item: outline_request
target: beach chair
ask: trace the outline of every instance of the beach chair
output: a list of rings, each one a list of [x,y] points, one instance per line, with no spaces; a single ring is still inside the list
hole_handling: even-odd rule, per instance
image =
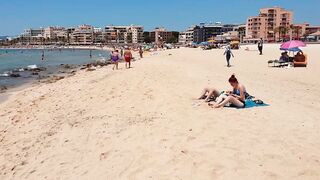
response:
[[[268,63],[268,67],[284,67],[289,65],[289,62],[285,62],[277,60],[269,60]],[[274,64],[273,65],[273,66],[270,65]]]
[[[293,63],[294,67],[307,67],[307,57],[304,53],[303,55],[297,56],[294,58]]]

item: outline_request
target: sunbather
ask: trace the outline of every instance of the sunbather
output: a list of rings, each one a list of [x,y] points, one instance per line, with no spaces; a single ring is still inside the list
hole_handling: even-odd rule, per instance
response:
[[[204,89],[200,97],[198,98],[200,99],[204,99],[206,103],[207,102],[210,102],[212,98],[213,99],[214,99],[220,96],[221,93],[217,90],[214,88],[210,88],[208,87]]]
[[[289,57],[287,52],[282,52],[281,55],[280,59],[279,57],[279,62],[289,62],[290,57]]]
[[[220,108],[225,106],[225,105],[229,104],[232,106],[238,107],[239,108],[243,108],[245,107],[245,103],[246,97],[250,96],[249,95],[246,91],[246,89],[244,85],[240,84],[234,74],[229,78],[229,82],[232,87],[233,87],[233,91],[229,92],[227,92],[228,96],[221,102],[216,102],[212,107],[216,108]]]
[[[246,98],[250,95],[246,92],[246,88],[243,85],[239,83],[234,74],[229,78],[229,82],[232,87],[233,87],[233,91],[230,91],[225,93],[221,93],[217,90],[214,88],[205,88],[200,98],[198,99],[205,99],[206,102],[209,102],[212,98],[216,99],[217,98],[221,95],[223,96],[222,100],[217,101],[213,104],[208,104],[211,106],[215,108],[219,108],[223,107],[228,104],[240,108],[244,108],[245,106],[245,102]]]

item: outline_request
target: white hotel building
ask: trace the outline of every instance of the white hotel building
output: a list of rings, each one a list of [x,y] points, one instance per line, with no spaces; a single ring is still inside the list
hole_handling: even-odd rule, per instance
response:
[[[105,35],[108,43],[132,43],[134,44],[143,42],[143,30],[144,30],[143,26],[137,26],[133,25],[127,26],[116,26],[110,25],[112,26],[106,26],[105,29]]]

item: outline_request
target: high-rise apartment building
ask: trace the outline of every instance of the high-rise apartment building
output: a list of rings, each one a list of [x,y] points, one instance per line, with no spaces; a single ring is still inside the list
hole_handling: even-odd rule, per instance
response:
[[[111,43],[132,43],[134,44],[143,42],[143,26],[136,26],[132,25],[128,26],[115,26],[111,25],[113,26],[106,26],[105,29],[106,42]]]
[[[71,42],[72,44],[83,45],[89,45],[93,44],[93,42],[94,36],[93,38],[94,32],[94,27],[90,25],[80,25],[74,30],[71,36]]]
[[[250,17],[247,19],[246,28],[246,38],[244,38],[248,41],[255,41],[260,39],[261,38],[267,41],[277,41],[281,39],[284,39],[288,35],[288,31],[289,27],[293,24],[293,12],[279,7],[274,7],[272,8],[264,8],[260,9],[260,13],[259,15],[254,17]]]

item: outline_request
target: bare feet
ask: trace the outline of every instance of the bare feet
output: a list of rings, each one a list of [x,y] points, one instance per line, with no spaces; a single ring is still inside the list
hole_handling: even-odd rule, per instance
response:
[[[216,109],[221,108],[221,105],[217,104],[208,103],[208,106],[212,107],[210,108],[215,108]]]

